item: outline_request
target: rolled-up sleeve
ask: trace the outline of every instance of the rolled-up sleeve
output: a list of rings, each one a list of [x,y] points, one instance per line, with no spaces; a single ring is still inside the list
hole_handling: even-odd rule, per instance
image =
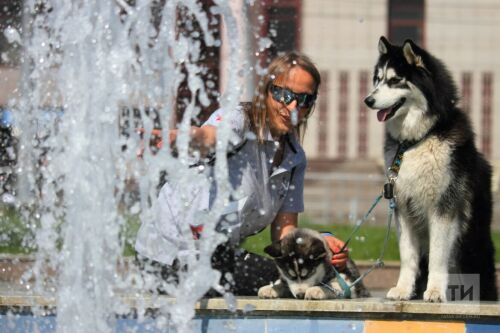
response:
[[[229,122],[229,126],[238,137],[243,137],[245,130],[246,130],[245,115],[243,108],[240,106],[231,112],[226,111],[226,110],[221,108],[216,110],[212,114],[202,126],[207,125],[218,127],[223,119]]]

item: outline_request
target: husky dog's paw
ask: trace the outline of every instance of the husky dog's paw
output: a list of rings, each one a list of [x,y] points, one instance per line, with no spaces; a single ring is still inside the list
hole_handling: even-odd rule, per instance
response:
[[[386,296],[386,298],[393,300],[408,300],[413,296],[413,292],[411,289],[403,288],[397,286],[390,289]]]
[[[423,297],[424,301],[429,302],[446,302],[446,295],[445,291],[441,290],[438,288],[429,288],[424,292]]]
[[[279,298],[280,296],[278,292],[274,287],[273,285],[268,285],[260,288],[259,287],[258,293],[258,297],[261,298],[270,299]]]
[[[305,293],[304,299],[309,300],[320,300],[329,298],[329,294],[325,292],[324,288],[318,286],[314,286],[309,288],[308,288]]]

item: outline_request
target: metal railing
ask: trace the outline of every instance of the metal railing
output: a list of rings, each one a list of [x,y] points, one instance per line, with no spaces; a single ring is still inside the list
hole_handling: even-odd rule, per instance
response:
[[[368,210],[377,196],[381,193],[386,178],[381,174],[345,173],[307,172],[305,178],[304,198],[305,204],[305,208],[304,215],[312,222],[316,224],[322,224],[353,223],[362,218]],[[369,224],[384,225],[387,217],[387,205],[384,199],[373,212],[368,222]],[[493,186],[493,212],[492,227],[496,230],[500,230],[500,191],[496,190],[499,186]],[[498,176],[493,182],[499,182]]]
[[[314,223],[321,224],[341,223],[354,222],[359,219],[365,214],[381,191],[385,180],[384,176],[380,174],[308,172],[305,177],[305,186],[304,190],[305,210],[304,214]],[[370,222],[384,224],[385,222],[386,209],[376,209],[373,213]]]

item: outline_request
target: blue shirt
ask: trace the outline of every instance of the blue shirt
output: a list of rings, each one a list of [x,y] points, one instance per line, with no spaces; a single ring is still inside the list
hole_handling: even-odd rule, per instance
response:
[[[268,133],[264,142],[260,144],[253,135],[249,136],[244,114],[241,108],[231,114],[230,125],[239,142],[233,147],[233,151],[228,159],[228,175],[233,191],[219,223],[218,230],[226,234],[233,244],[237,244],[247,237],[258,232],[270,224],[279,212],[298,213],[304,211],[303,189],[306,161],[305,153],[294,134],[286,134],[283,158],[279,166],[273,170],[273,161],[278,145]],[[217,193],[214,182],[201,184],[191,184],[193,204],[189,212],[180,213],[177,191],[168,182],[162,187],[158,200],[157,217],[155,221],[143,221],[136,240],[136,250],[142,255],[169,265],[178,254],[188,247],[182,245],[179,223],[200,225],[195,212],[211,208]],[[217,126],[225,115],[224,111],[220,109],[213,113],[204,125]]]

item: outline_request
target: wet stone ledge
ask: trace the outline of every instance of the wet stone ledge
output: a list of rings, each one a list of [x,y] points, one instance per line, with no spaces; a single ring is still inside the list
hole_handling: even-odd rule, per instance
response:
[[[196,306],[197,316],[224,317],[280,317],[307,318],[320,317],[344,319],[359,319],[421,320],[466,321],[500,323],[500,303],[494,302],[464,302],[426,303],[422,301],[409,301],[405,302],[391,301],[380,298],[369,298],[349,300],[331,300],[315,301],[288,299],[265,300],[254,297],[238,297],[235,304],[230,305],[234,308],[229,311],[227,302],[221,298],[202,299]],[[55,298],[38,296],[9,294],[10,295],[0,295],[0,308],[4,311],[9,308],[26,308],[37,306],[55,308],[56,304]],[[121,295],[122,300],[132,309],[142,309],[155,310],[174,302],[173,298],[162,296],[146,295]]]

